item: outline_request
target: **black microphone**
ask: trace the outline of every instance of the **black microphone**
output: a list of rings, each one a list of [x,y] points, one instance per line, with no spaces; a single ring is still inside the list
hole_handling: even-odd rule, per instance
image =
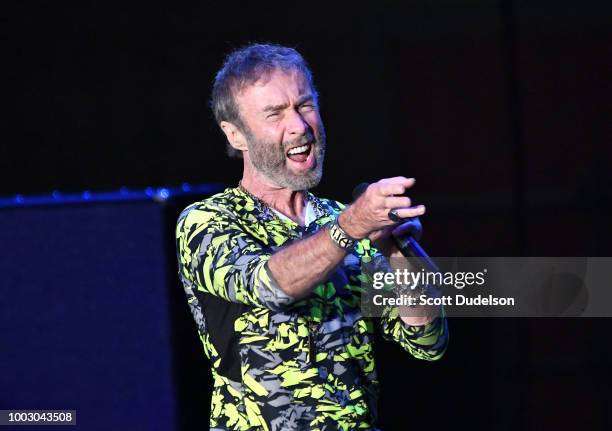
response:
[[[405,257],[410,257],[414,258],[419,262],[421,267],[427,271],[436,273],[441,272],[439,268],[409,232],[408,234],[398,235],[392,235],[393,240],[400,251]],[[364,181],[355,187],[352,194],[354,200],[357,200],[362,193],[366,190],[369,184]],[[408,218],[403,220],[409,220]]]

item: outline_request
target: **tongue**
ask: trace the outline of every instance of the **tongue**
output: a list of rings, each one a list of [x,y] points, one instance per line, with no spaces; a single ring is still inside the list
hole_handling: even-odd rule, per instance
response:
[[[304,162],[307,160],[308,156],[308,152],[306,152],[302,153],[289,155],[287,156],[292,160],[296,162]]]

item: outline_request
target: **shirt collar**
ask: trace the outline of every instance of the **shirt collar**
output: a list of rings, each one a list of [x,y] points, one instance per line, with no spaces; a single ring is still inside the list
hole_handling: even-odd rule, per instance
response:
[[[257,212],[253,214],[248,212],[243,215],[250,219],[253,215],[260,222],[267,223],[274,222],[274,217],[282,223],[295,226],[299,226],[297,223],[282,213],[266,205],[258,199],[254,198],[251,194],[244,191],[239,187],[235,187],[232,191],[251,205]],[[321,224],[325,224],[329,221],[330,217],[334,217],[334,211],[329,208],[325,203],[311,193],[307,191],[307,199],[305,219],[305,227],[309,226],[314,222]]]
[[[313,222],[318,219],[314,204],[312,199],[308,199],[305,209],[305,227],[307,227]],[[279,211],[273,208],[270,209],[275,212],[276,215],[284,221],[295,222],[285,215]]]

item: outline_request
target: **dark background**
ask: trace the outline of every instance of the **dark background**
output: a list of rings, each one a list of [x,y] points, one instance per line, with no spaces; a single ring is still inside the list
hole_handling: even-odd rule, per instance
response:
[[[61,2],[15,2],[2,16],[3,127],[0,144],[0,195],[70,192],[213,182],[235,185],[241,176],[241,162],[225,157],[225,144],[207,106],[212,80],[228,51],[249,42],[273,42],[295,46],[312,65],[328,136],[325,176],[315,193],[347,202],[356,183],[398,175],[417,177],[414,199],[427,205],[423,245],[434,256],[610,256],[612,248],[610,222],[612,210],[610,128],[610,7],[603,1],[443,1],[335,5],[330,2],[296,4],[235,2],[223,6],[199,2],[159,5],[127,3],[114,7],[105,2],[83,2],[69,7]],[[385,429],[468,427],[482,430],[612,429],[608,408],[612,401],[609,332],[612,326],[608,319],[451,319],[451,346],[443,361],[431,364],[414,361],[391,344],[379,344],[379,365],[383,388],[380,426]],[[177,394],[183,429],[207,422],[206,369],[185,305],[175,315],[183,331],[176,341]]]

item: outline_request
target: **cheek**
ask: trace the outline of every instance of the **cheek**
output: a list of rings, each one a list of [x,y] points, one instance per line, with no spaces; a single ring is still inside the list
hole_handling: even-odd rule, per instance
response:
[[[283,143],[286,142],[287,137],[286,132],[286,128],[280,122],[276,124],[267,128],[265,132],[265,138],[266,142],[267,142],[275,147],[283,147]]]
[[[315,131],[319,131],[320,129],[321,122],[321,118],[318,112],[314,112],[305,117],[306,122],[310,125],[309,126]]]
[[[255,136],[258,142],[267,144],[265,146],[276,146],[282,141],[283,135],[283,128],[282,128],[275,124],[269,124],[259,127]]]

